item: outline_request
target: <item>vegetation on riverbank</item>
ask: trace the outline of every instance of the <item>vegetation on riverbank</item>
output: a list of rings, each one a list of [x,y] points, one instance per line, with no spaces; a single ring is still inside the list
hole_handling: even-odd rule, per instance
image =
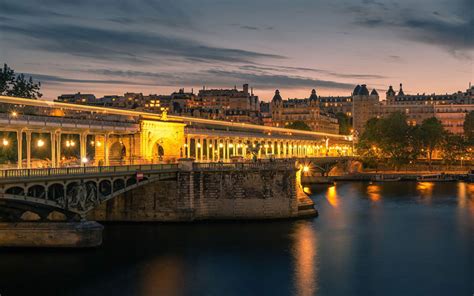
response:
[[[421,160],[427,161],[431,168],[434,157],[441,159],[444,165],[448,166],[464,162],[470,161],[474,159],[474,111],[467,115],[463,135],[456,135],[449,132],[444,129],[440,121],[434,117],[426,119],[419,125],[408,125],[406,115],[400,112],[395,112],[383,118],[373,118],[368,121],[357,145],[358,153],[361,156],[366,167],[376,168],[382,163],[390,165],[394,169],[398,170],[407,165],[411,165]]]

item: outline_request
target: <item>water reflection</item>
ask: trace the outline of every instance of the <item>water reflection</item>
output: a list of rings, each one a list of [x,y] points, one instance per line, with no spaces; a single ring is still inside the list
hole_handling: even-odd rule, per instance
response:
[[[433,189],[435,184],[432,182],[418,182],[416,187],[418,192],[422,198],[424,198],[429,202],[431,202],[432,194],[433,196]]]
[[[305,220],[304,223],[300,223],[296,227],[294,242],[293,254],[295,261],[294,276],[297,295],[302,296],[307,296],[314,295],[317,290],[317,273],[316,258],[317,248],[316,235],[312,227],[312,224]]]
[[[381,187],[380,185],[372,184],[367,186],[367,194],[370,200],[374,202],[378,202],[381,198]]]
[[[474,214],[474,184],[472,184],[460,182],[459,184],[458,182],[458,206],[462,209],[466,209],[473,214]]]
[[[181,285],[184,278],[184,268],[182,260],[181,260],[175,256],[170,256],[166,257],[159,257],[146,264],[146,265],[143,269],[141,278],[142,282],[141,291],[140,295],[146,296],[161,295],[168,295],[172,296],[177,295],[183,295],[182,287]]]
[[[326,198],[331,206],[335,208],[338,208],[340,203],[339,200],[339,198],[337,194],[336,186],[329,186],[326,193]]]

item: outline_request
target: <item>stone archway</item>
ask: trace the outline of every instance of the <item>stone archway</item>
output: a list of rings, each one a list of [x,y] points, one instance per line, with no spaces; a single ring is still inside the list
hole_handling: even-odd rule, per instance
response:
[[[115,142],[110,146],[109,159],[111,163],[118,163],[122,162],[125,158],[127,151],[126,152],[126,147],[121,142],[117,141],[118,142]]]

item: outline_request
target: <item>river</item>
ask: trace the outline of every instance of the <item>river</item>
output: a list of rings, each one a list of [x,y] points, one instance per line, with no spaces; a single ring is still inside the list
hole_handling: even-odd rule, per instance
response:
[[[185,224],[105,224],[103,247],[94,249],[76,250],[28,250],[8,249],[0,250],[0,296],[21,295],[433,295],[474,295],[474,184],[458,183],[426,183],[406,182],[377,184],[361,183],[340,183],[335,186],[318,188],[311,193],[320,214],[317,218],[306,220],[259,222],[204,222]]]

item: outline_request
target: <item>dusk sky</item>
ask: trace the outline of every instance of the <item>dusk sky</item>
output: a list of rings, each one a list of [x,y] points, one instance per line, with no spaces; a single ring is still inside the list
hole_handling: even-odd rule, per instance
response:
[[[469,82],[473,81],[474,25],[474,0],[377,0],[285,0],[79,0],[0,0],[0,62],[8,64],[18,72],[31,74],[43,84],[42,90],[45,98],[52,99],[63,93],[92,93],[98,96],[106,94],[122,94],[127,91],[160,94],[167,94],[180,88],[199,90],[204,84],[209,88],[229,88],[247,83],[254,87],[255,93],[265,100],[271,99],[275,88],[280,88],[283,97],[307,97],[313,87],[322,95],[349,95],[355,84],[365,83],[384,92],[391,83],[396,89],[401,81],[406,93],[449,93],[467,89]]]

